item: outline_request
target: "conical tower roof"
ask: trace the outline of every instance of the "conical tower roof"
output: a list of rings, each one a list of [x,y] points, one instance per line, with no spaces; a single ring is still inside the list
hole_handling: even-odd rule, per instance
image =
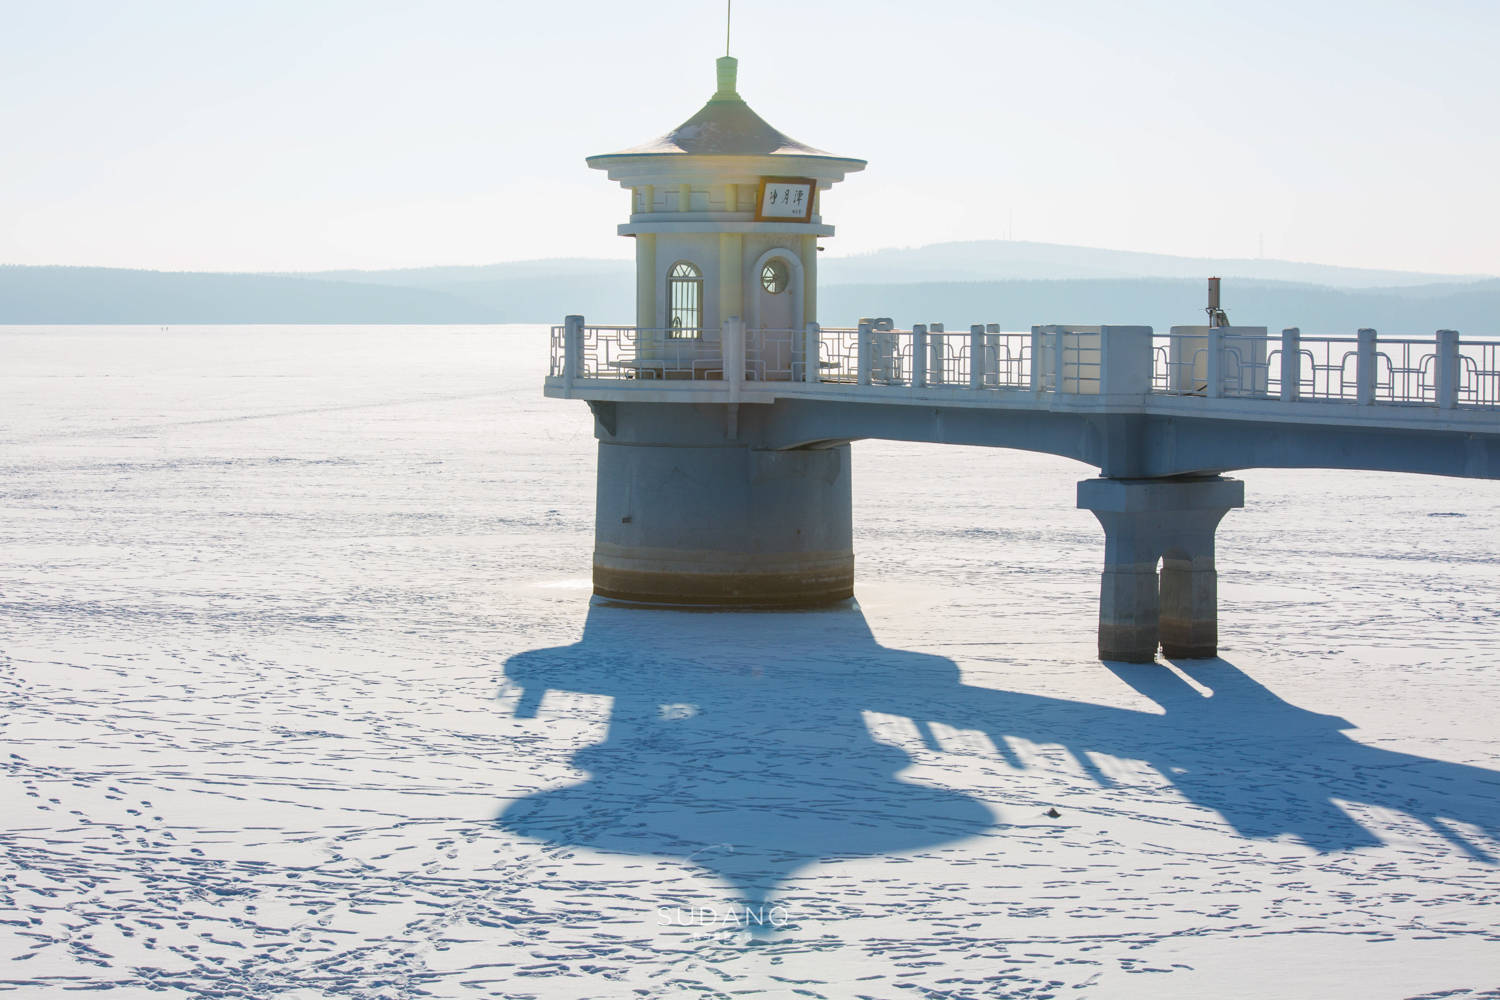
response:
[[[837,156],[804,144],[775,129],[748,106],[736,91],[737,59],[726,56],[717,60],[718,89],[705,106],[689,119],[661,137],[621,151],[588,157],[589,166],[602,166],[614,158],[652,156],[768,156],[811,157],[839,161],[856,170],[865,165],[863,160]]]

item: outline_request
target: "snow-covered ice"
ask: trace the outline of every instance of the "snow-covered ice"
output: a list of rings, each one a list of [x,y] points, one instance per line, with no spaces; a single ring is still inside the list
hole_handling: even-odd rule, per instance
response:
[[[0,328],[0,989],[28,999],[107,989],[111,997],[422,997],[1321,998],[1500,997],[1500,483],[1353,473],[1246,471],[1247,506],[1219,531],[1222,659],[1145,666],[1101,665],[1092,655],[1102,531],[1072,500],[1086,466],[1024,453],[863,442],[854,447],[858,605],[797,615],[643,611],[589,601],[594,451],[585,407],[541,398],[542,328]]]

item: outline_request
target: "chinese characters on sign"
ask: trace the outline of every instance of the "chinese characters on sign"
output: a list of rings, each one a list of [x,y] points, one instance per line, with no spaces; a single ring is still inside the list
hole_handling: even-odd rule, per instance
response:
[[[756,216],[757,221],[776,220],[794,220],[807,221],[811,219],[815,182],[809,179],[789,178],[763,178],[761,184]]]

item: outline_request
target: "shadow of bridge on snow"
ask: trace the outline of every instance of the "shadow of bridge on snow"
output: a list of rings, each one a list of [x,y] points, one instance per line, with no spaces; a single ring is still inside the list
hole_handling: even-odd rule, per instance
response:
[[[533,714],[547,688],[601,694],[614,699],[607,737],[573,756],[587,781],[513,802],[496,820],[503,829],[548,842],[688,860],[735,884],[749,906],[761,905],[792,871],[822,859],[918,850],[978,833],[996,824],[989,807],[967,795],[895,778],[912,760],[903,750],[872,738],[862,712],[910,718],[936,750],[928,721],[983,732],[1014,767],[1021,767],[1005,737],[1065,746],[1097,784],[1111,784],[1086,755],[1090,752],[1149,763],[1193,802],[1218,812],[1237,833],[1254,838],[1290,833],[1322,853],[1381,843],[1334,803],[1340,799],[1399,811],[1427,824],[1474,859],[1496,861],[1438,818],[1476,825],[1489,837],[1500,837],[1500,772],[1372,748],[1345,737],[1349,722],[1290,706],[1223,659],[1175,664],[1213,694],[1207,697],[1172,671],[1156,665],[1107,664],[1119,678],[1166,710],[1158,714],[965,685],[953,660],[879,646],[856,606],[816,612],[743,614],[645,610],[594,604],[580,643],[520,653],[505,664],[508,681],[524,688],[517,715]]]

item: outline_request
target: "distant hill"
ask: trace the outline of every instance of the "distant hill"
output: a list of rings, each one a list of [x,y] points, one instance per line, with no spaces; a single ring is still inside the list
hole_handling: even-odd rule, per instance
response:
[[[407,283],[384,282],[377,276],[391,272],[353,272],[346,276],[164,272],[106,268],[0,266],[0,324],[295,324],[299,323],[408,324],[560,322],[564,312],[579,311],[596,315],[633,316],[634,281],[631,266],[626,262],[609,273],[558,275],[539,270],[532,275],[470,280],[464,267],[453,280],[417,279]]]
[[[451,323],[479,321],[477,307],[445,293],[425,289],[269,275],[167,272],[85,267],[28,267],[0,266],[0,321],[9,324],[101,324],[124,323],[164,324],[277,323]]]
[[[1006,330],[1025,329],[1037,324],[1141,324],[1163,332],[1174,325],[1204,324],[1205,282],[1185,279],[1084,280],[960,282],[828,285],[820,289],[819,312],[828,317],[890,316],[901,326],[942,321],[949,330],[963,330],[973,323],[998,323]],[[1296,325],[1308,334],[1351,334],[1366,326],[1390,334],[1430,335],[1438,328],[1457,329],[1468,335],[1500,336],[1500,278],[1463,285],[1433,285],[1394,289],[1346,289],[1262,281],[1225,281],[1223,301],[1231,321],[1243,325],[1264,326],[1273,331]]]
[[[1283,261],[1199,259],[1010,241],[986,241],[894,250],[820,261],[820,314],[827,325],[848,325],[861,316],[891,316],[899,323],[942,322],[957,330],[975,322],[998,322],[1010,330],[1041,323],[1140,323],[1159,328],[1202,321],[1205,277],[1224,276],[1224,302],[1232,321],[1246,325],[1299,326],[1307,332],[1348,332],[1366,325],[1389,333],[1428,333],[1443,326],[1471,334],[1500,335],[1500,278],[1343,268]],[[87,267],[0,266],[0,324],[433,323],[544,323],[578,312],[597,322],[633,321],[634,263],[622,260],[559,259],[472,266],[287,274],[163,272]]]
[[[833,284],[886,282],[909,283],[969,281],[1152,278],[1205,278],[1212,276],[1319,285],[1343,288],[1388,288],[1446,283],[1467,283],[1496,276],[1488,275],[1448,275],[1431,273],[1353,268],[1282,260],[1197,258],[1029,242],[993,240],[943,243],[918,248],[888,249],[866,254],[826,259],[820,266],[822,281]]]

